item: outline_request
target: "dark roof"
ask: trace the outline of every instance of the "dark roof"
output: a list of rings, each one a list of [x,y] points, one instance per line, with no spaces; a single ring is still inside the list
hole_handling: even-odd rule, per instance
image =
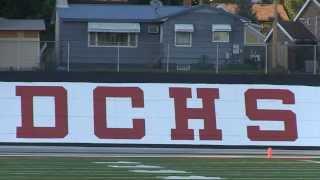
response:
[[[300,22],[282,21],[280,21],[279,24],[288,32],[290,36],[294,39],[295,43],[300,44],[305,44],[312,43],[310,44],[316,43],[316,37]]]
[[[188,12],[202,8],[209,8],[214,9],[218,12],[232,17],[242,21],[243,22],[250,22],[250,20],[246,18],[236,15],[232,14],[221,9],[212,7],[205,5],[201,5],[189,7],[183,6],[162,6],[156,9],[150,5],[128,5],[124,4],[120,5],[108,4],[72,4],[67,8],[57,8],[59,17],[66,21],[102,21],[127,22],[158,22],[166,20],[166,18],[170,18],[181,15]]]
[[[67,8],[58,8],[59,17],[64,19],[79,20],[93,20],[91,19],[98,20],[113,20],[117,21],[121,20],[140,21],[138,22],[145,21],[150,21],[181,13],[191,8],[186,7],[182,6],[162,6],[156,11],[152,6],[148,5],[121,5],[99,4],[100,5],[94,4],[72,4]]]
[[[4,30],[2,31],[9,30],[23,30],[38,31],[42,31],[46,29],[45,26],[44,20],[33,20],[15,19],[7,19],[1,18],[0,21],[0,30]]]
[[[68,3],[71,4],[97,4],[112,3],[128,3],[128,0],[68,0]]]

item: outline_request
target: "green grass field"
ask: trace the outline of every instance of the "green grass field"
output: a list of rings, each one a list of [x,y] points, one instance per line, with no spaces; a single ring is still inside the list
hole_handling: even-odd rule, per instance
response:
[[[267,179],[272,180],[294,180],[298,179],[303,180],[320,180],[320,160],[315,159],[311,160],[285,160],[275,159],[271,160],[261,159],[231,159],[209,158],[62,158],[40,157],[0,157],[0,179],[7,180],[79,180],[96,179],[107,180],[120,179],[124,180],[131,179],[167,179],[171,178],[182,179],[185,177],[196,179],[221,179],[240,180],[244,179],[257,180]]]

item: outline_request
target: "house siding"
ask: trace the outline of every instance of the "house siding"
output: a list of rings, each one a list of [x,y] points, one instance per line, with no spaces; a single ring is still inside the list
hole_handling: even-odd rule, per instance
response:
[[[237,17],[219,10],[207,7],[203,7],[177,16],[171,17],[166,21],[161,24],[163,34],[148,34],[148,25],[152,23],[141,23],[141,31],[138,35],[138,48],[119,48],[119,61],[122,66],[127,65],[141,67],[149,66],[164,67],[166,63],[175,64],[193,64],[198,63],[204,58],[208,63],[215,64],[217,59],[217,45],[219,53],[219,64],[241,63],[244,58],[239,55],[243,52],[244,36],[243,23]],[[66,65],[68,61],[68,52],[69,52],[70,65],[86,65],[83,67],[88,67],[88,65],[99,65],[99,67],[106,65],[110,66],[115,69],[118,59],[118,49],[115,47],[88,47],[88,22],[76,22],[64,21],[62,18],[60,25],[60,53],[60,65]],[[192,48],[175,47],[175,24],[193,24],[195,27],[195,31],[192,36]],[[216,43],[212,42],[212,24],[231,24],[232,30],[229,43]],[[233,54],[233,49],[234,45],[239,46],[239,53]],[[70,45],[70,51],[68,51],[68,42]]]
[[[300,45],[296,44],[289,39],[285,34],[284,32],[279,29],[278,32],[278,45],[277,56],[280,61],[280,64],[285,67],[288,67],[288,70],[294,72],[298,71],[302,72],[306,72],[306,67],[305,65],[306,61],[313,61],[314,55],[314,49],[313,45]],[[268,61],[272,63],[272,38],[269,38],[268,55]]]
[[[10,69],[25,70],[40,69],[40,40],[38,31],[0,31],[0,52],[1,56],[0,61],[0,70],[6,70]]]
[[[317,37],[318,41],[320,40],[320,7],[314,3],[312,1],[306,8],[299,19],[308,29],[311,32]],[[310,20],[310,24],[306,24],[308,23],[304,20],[301,19],[308,19]]]
[[[114,47],[89,47],[88,42],[88,22],[66,22],[64,21],[61,25],[60,37],[61,41],[61,46],[60,51],[62,63],[60,64],[66,64],[68,60],[68,52],[67,43],[70,42],[70,62],[71,66],[73,65],[90,64],[101,64],[114,66],[114,64],[117,64],[118,58],[118,48]],[[119,48],[119,58],[120,64],[127,64],[136,65],[140,64],[149,65],[156,64],[161,57],[160,52],[160,34],[149,34],[147,28],[149,24],[142,23],[141,26],[141,31],[138,35],[138,47],[134,48],[130,48],[122,47]]]
[[[243,25],[241,21],[231,16],[213,9],[201,9],[190,12],[181,16],[178,16],[170,19],[164,23],[164,38],[163,42],[170,45],[170,63],[181,64],[195,64],[200,62],[205,58],[207,62],[206,63],[212,64],[216,64],[217,54],[217,45],[219,50],[219,57],[220,61],[219,64],[234,63],[238,63],[241,59],[239,55],[233,55],[233,45],[235,44],[240,46],[240,49],[242,49],[244,40],[243,39]],[[194,24],[194,31],[192,34],[192,47],[175,47],[175,24]],[[232,32],[230,32],[230,43],[218,43],[212,42],[212,24],[230,24],[232,27]],[[168,48],[165,48],[163,53],[168,54]],[[230,56],[230,59],[226,58],[228,52]]]
[[[299,19],[299,21],[303,23],[307,29],[311,32],[317,37],[318,43],[320,46],[320,7],[313,2],[311,2],[306,8]],[[317,52],[318,63],[320,60],[320,55],[319,57],[320,52],[320,48],[318,45]],[[310,24],[306,24],[308,23],[304,20],[302,19],[308,19],[306,18],[310,19]],[[312,55],[314,54],[312,53],[311,53]]]

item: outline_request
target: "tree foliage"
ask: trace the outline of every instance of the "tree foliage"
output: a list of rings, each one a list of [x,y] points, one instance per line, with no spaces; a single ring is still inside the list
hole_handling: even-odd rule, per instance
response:
[[[252,13],[251,8],[252,10],[252,5],[251,0],[236,0],[236,2],[239,6],[240,12],[239,10],[239,15],[243,17],[245,17],[254,21],[255,21],[256,17],[255,19],[255,14]]]
[[[48,20],[51,18],[53,11],[55,3],[55,0],[0,0],[0,17],[13,18],[29,18],[31,19],[40,18]]]
[[[302,6],[305,2],[307,0],[286,0],[285,2],[286,8],[288,12],[290,18],[294,18]]]

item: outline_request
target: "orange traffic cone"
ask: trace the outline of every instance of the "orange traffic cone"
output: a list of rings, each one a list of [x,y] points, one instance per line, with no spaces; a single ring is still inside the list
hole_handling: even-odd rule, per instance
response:
[[[267,157],[268,159],[272,159],[273,154],[273,150],[270,146],[267,150]]]

